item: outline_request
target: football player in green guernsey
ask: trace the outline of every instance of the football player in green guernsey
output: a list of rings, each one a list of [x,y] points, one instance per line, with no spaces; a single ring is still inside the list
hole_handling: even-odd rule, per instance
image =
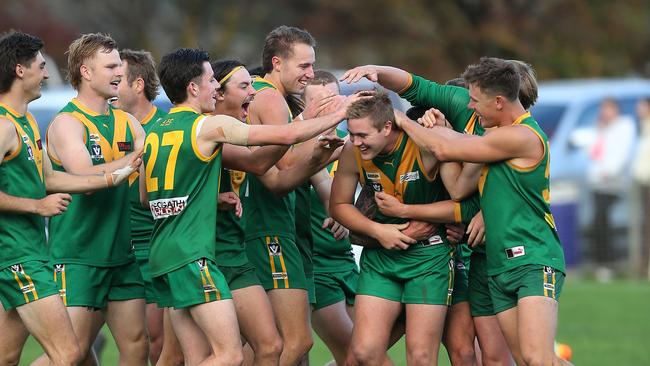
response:
[[[218,191],[221,169],[222,144],[249,145],[281,144],[288,145],[305,141],[334,126],[346,117],[347,105],[357,100],[356,96],[345,100],[335,112],[308,122],[298,122],[291,126],[252,126],[226,115],[205,116],[214,111],[219,86],[205,51],[184,48],[165,55],[160,64],[159,74],[162,86],[174,105],[167,117],[156,121],[147,134],[143,161],[145,180],[140,181],[141,198],[149,205],[155,220],[150,249],[150,266],[155,295],[161,306],[170,307],[170,318],[188,364],[207,362],[239,364],[243,358],[235,309],[225,278],[216,265],[215,254]]]
[[[300,188],[280,197],[272,193],[254,176],[249,181],[249,203],[244,213],[247,222],[246,233],[246,247],[249,259],[256,267],[258,275],[273,307],[277,325],[284,344],[280,365],[294,365],[306,354],[313,344],[312,333],[309,321],[309,303],[315,301],[313,289],[313,272],[311,256],[312,239],[309,223],[309,184],[306,180]],[[309,79],[313,78],[315,58],[315,41],[308,32],[294,27],[280,26],[266,36],[262,54],[262,68],[265,75],[254,79],[253,86],[257,91],[255,99],[250,105],[248,120],[251,125],[262,125],[295,123],[286,98],[293,94],[301,94]],[[279,169],[286,169],[309,156],[314,145],[316,139],[291,148],[275,166]],[[308,107],[296,120],[312,118],[309,113],[314,110]]]
[[[28,111],[28,103],[40,97],[42,84],[48,77],[44,59],[40,51],[44,44],[39,38],[20,32],[11,32],[0,37],[0,254],[0,322],[3,330],[0,334],[0,364],[18,364],[23,346],[30,332],[42,346],[52,363],[58,365],[72,365],[81,362],[81,352],[69,317],[62,300],[58,290],[49,269],[49,259],[47,255],[44,217],[51,217],[65,213],[72,199],[69,194],[57,193],[46,195],[53,192],[80,193],[118,185],[132,173],[139,163],[139,157],[124,163],[128,165],[111,172],[88,175],[73,175],[53,170],[50,160],[44,150],[37,123]]]
[[[453,287],[453,249],[446,238],[445,228],[441,227],[427,239],[417,240],[402,233],[409,220],[382,215],[379,211],[371,221],[352,204],[358,182],[371,187],[377,192],[385,192],[408,204],[421,204],[444,200],[449,197],[438,175],[439,163],[432,154],[418,148],[406,134],[395,127],[395,113],[386,93],[378,93],[375,97],[357,102],[350,107],[348,125],[350,140],[344,147],[332,188],[330,207],[331,215],[349,229],[378,240],[379,248],[366,247],[362,253],[360,274],[355,303],[355,322],[347,362],[352,365],[361,364],[379,365],[385,362],[392,329],[404,306],[406,311],[406,351],[408,364],[436,364],[447,309],[450,304]]]
[[[244,217],[237,217],[235,210],[218,211],[217,223],[216,262],[225,277],[232,294],[242,335],[251,346],[254,354],[253,365],[277,365],[282,349],[282,340],[278,332],[269,300],[257,276],[255,268],[249,261],[244,244],[246,224]],[[235,193],[242,201],[244,213],[247,208],[248,182],[248,174],[254,174],[271,191],[280,195],[292,190],[322,168],[329,158],[334,148],[343,141],[336,137],[329,137],[321,144],[329,144],[326,149],[318,145],[311,159],[302,160],[290,168],[280,171],[273,165],[286,153],[286,147],[277,145],[264,146],[252,151],[245,147],[228,144],[223,145],[222,160],[223,164],[220,194]],[[211,63],[220,87],[217,93],[215,114],[227,115],[245,121],[248,106],[255,96],[250,75],[242,63],[235,60],[224,60]],[[325,105],[316,103],[317,109]]]
[[[521,79],[515,65],[507,60],[486,57],[466,69],[463,76],[469,86],[470,101],[468,107],[476,112],[482,128],[495,128],[482,136],[462,135],[440,126],[427,129],[414,123],[399,123],[417,144],[434,153],[439,159],[480,163],[485,163],[478,184],[482,211],[485,223],[488,285],[494,311],[517,364],[563,364],[567,363],[555,356],[553,346],[557,323],[558,300],[565,278],[564,257],[550,209],[548,139],[532,116],[524,108],[518,98]]]
[[[133,255],[130,237],[130,208],[128,183],[89,195],[74,195],[66,213],[51,219],[49,225],[49,247],[54,275],[67,308],[83,354],[87,356],[94,339],[104,323],[108,323],[119,350],[121,363],[129,364],[145,364],[148,358],[148,343],[145,326],[145,304],[142,277]],[[114,169],[141,152],[144,140],[144,132],[140,124],[133,116],[108,104],[108,100],[117,96],[118,85],[122,77],[120,56],[115,41],[107,35],[95,33],[84,35],[72,42],[68,50],[68,73],[71,84],[78,94],[62,109],[49,126],[47,134],[47,151],[55,169],[73,174],[94,174]]]
[[[154,106],[153,102],[158,94],[159,83],[153,59],[149,52],[124,49],[119,51],[122,62],[122,77],[118,87],[118,99],[112,104],[135,117],[146,132],[154,121],[165,116],[166,112]],[[129,180],[129,195],[131,203],[131,238],[135,259],[139,267],[144,282],[145,300],[147,304],[145,309],[147,333],[149,340],[149,359],[154,366],[160,357],[163,341],[163,310],[156,305],[148,266],[149,250],[149,241],[153,227],[153,218],[150,211],[141,206],[139,194],[139,174],[135,173]]]

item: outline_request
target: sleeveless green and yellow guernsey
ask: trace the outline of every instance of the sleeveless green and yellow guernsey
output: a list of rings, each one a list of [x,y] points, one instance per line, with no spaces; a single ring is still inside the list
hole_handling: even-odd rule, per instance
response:
[[[219,266],[240,266],[246,264],[248,261],[244,242],[245,238],[245,216],[238,218],[233,211],[217,211],[216,241],[216,261]],[[244,213],[247,210],[245,198],[248,192],[248,175],[244,172],[222,168],[221,179],[220,193],[227,192],[233,192],[237,194],[242,202]]]
[[[139,173],[135,172],[129,179],[131,210],[131,239],[134,247],[141,246],[148,246],[154,222],[151,212],[143,207],[140,201],[139,190]],[[150,112],[140,122],[145,132],[149,132],[155,121],[166,116],[168,114],[154,106]]]
[[[349,238],[338,240],[335,239],[329,229],[322,229],[322,223],[328,216],[324,207],[316,191],[312,188],[310,193],[311,197],[311,214],[310,219],[314,242],[313,262],[314,272],[320,273],[343,272],[347,272],[357,267]],[[332,179],[338,167],[338,160],[328,164],[327,169]],[[347,136],[347,132],[336,129],[337,136],[342,138]]]
[[[246,198],[246,209],[244,213],[246,225],[246,241],[261,237],[269,236],[272,237],[276,236],[285,237],[295,240],[295,207],[296,195],[293,191],[282,197],[277,196],[266,188],[258,178],[250,175],[249,182],[249,191],[250,195]],[[270,81],[257,77],[253,81],[253,87],[257,92],[269,88],[277,89]],[[291,122],[291,113],[288,121]]]
[[[129,188],[127,184],[121,185],[87,194],[72,194],[72,201],[64,214],[50,218],[49,226],[49,246],[52,263],[79,264],[100,267],[119,266],[133,261],[130,240],[130,215]],[[74,99],[59,112],[71,114],[84,127],[84,142],[94,165],[104,164],[120,158],[133,150],[134,144],[134,130],[126,113],[110,106],[106,115],[100,115],[89,109],[77,100]],[[54,170],[65,171],[60,161],[50,155]]]
[[[19,144],[18,149],[3,157],[0,166],[0,191],[13,196],[34,199],[43,199],[46,195],[42,166],[42,144],[37,124],[31,114],[21,115],[7,105],[0,103],[0,118],[8,119],[15,127],[18,136]],[[37,215],[0,212],[0,265],[0,269],[31,260],[41,260],[46,261],[48,257],[45,250],[46,240],[44,218]]]
[[[513,124],[528,127],[538,136],[544,147],[544,154],[538,164],[529,168],[517,167],[510,160],[487,164],[484,168],[479,181],[479,190],[486,230],[488,269],[488,275],[496,275],[522,265],[535,264],[553,267],[557,270],[564,272],[565,268],[563,251],[557,233],[553,217],[550,210],[549,173],[549,140],[528,111],[518,118]]]
[[[429,176],[424,167],[419,148],[404,132],[400,132],[395,148],[390,153],[377,156],[371,160],[362,160],[358,147],[354,149],[361,185],[371,185],[375,191],[382,191],[397,198],[401,202],[407,204],[424,204],[450,199],[440,178],[436,176]],[[408,221],[408,219],[398,218],[387,216],[378,211],[373,221],[388,224],[400,224]],[[436,233],[430,240],[431,244],[448,243],[444,226],[440,226]],[[422,248],[422,245],[411,245],[409,249]],[[426,246],[430,242],[421,242]],[[387,252],[396,252],[387,250]]]
[[[215,254],[217,207],[221,168],[221,145],[209,156],[205,156],[199,151],[196,138],[199,132],[205,116],[187,107],[177,107],[171,109],[166,117],[154,122],[146,136],[143,161],[145,165],[146,185],[151,212],[155,221],[150,243],[150,269],[153,277],[168,273],[200,258],[207,258],[215,262]]]

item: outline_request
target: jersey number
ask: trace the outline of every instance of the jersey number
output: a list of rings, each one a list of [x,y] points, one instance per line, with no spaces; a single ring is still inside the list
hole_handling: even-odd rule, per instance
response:
[[[174,177],[177,160],[181,145],[183,141],[184,131],[171,131],[163,133],[162,140],[162,146],[171,146],[171,150],[168,157],[164,177],[164,190],[173,190],[174,186]],[[145,167],[146,183],[147,192],[155,192],[159,190],[158,177],[152,176],[158,155],[158,151],[160,146],[160,137],[155,133],[151,133],[147,135],[145,142],[145,154],[149,148],[151,148],[150,155]]]

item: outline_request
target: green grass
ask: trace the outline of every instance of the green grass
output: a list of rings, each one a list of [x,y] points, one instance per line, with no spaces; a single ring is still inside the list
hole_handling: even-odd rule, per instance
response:
[[[619,281],[606,284],[569,278],[565,284],[560,301],[559,327],[557,341],[570,345],[573,350],[573,362],[577,365],[650,365],[650,283]],[[317,340],[310,354],[311,365],[320,366],[331,360],[331,356],[323,343]],[[108,331],[104,329],[108,337],[108,342],[101,361],[103,365],[117,365],[117,350]],[[27,365],[42,352],[39,345],[30,337],[22,356],[21,365]],[[405,365],[404,344],[402,340],[392,348],[389,353],[397,365]],[[443,349],[441,350],[440,365],[450,365]]]

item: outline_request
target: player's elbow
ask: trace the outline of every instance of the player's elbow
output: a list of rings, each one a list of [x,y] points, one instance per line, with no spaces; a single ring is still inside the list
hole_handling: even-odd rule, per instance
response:
[[[451,154],[451,152],[448,147],[444,144],[429,144],[428,148],[429,152],[430,150],[440,162],[444,162],[453,161]]]

